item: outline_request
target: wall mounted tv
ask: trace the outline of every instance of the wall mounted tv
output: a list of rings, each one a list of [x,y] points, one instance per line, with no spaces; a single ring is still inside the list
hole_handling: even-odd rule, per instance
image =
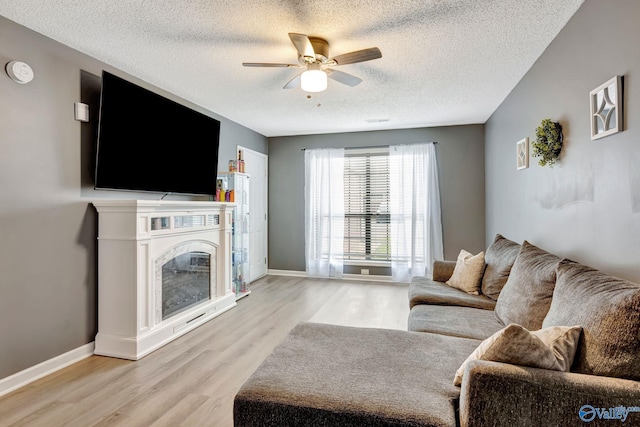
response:
[[[121,190],[198,195],[215,195],[218,158],[220,126],[219,121],[107,72],[103,70],[95,177],[95,189]]]

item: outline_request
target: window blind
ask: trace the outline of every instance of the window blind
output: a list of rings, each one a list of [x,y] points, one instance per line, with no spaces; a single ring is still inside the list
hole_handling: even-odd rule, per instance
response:
[[[389,175],[389,157],[388,148],[364,150],[345,150],[344,177],[345,218],[344,243],[344,259],[355,261],[390,261],[390,240]]]

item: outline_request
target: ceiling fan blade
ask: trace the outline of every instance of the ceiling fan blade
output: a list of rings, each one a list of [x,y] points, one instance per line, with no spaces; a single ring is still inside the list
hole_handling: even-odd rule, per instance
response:
[[[303,73],[301,73],[297,75],[286,84],[283,88],[284,89],[290,89],[295,88],[300,86],[301,74]]]
[[[373,47],[340,55],[334,57],[329,60],[335,62],[336,65],[342,65],[355,63],[367,61],[380,58],[382,57],[381,51],[377,47]]]
[[[307,35],[296,33],[289,33],[289,37],[296,48],[300,56],[307,58],[311,58],[315,60],[315,52],[313,47]]]
[[[327,72],[328,77],[340,83],[353,87],[357,85],[363,81],[363,80],[353,75],[340,71],[328,68],[324,70]]]
[[[292,67],[296,67],[297,68],[301,66],[298,64],[292,64],[272,63],[242,63],[243,66],[248,67],[288,67],[288,68]]]

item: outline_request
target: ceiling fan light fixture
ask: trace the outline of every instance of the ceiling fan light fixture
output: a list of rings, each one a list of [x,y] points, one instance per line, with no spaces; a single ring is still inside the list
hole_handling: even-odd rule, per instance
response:
[[[318,64],[309,64],[308,69],[301,74],[301,87],[303,91],[308,92],[319,92],[323,91],[327,89],[327,76],[326,72],[322,70]]]

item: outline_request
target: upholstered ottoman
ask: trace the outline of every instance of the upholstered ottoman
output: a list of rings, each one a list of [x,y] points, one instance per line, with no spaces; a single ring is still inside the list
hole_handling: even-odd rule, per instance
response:
[[[236,395],[234,405],[235,427],[254,426],[455,426],[460,389],[452,385],[455,372],[478,344],[479,340],[433,334],[392,330],[346,327],[312,323],[300,323],[245,383]]]

